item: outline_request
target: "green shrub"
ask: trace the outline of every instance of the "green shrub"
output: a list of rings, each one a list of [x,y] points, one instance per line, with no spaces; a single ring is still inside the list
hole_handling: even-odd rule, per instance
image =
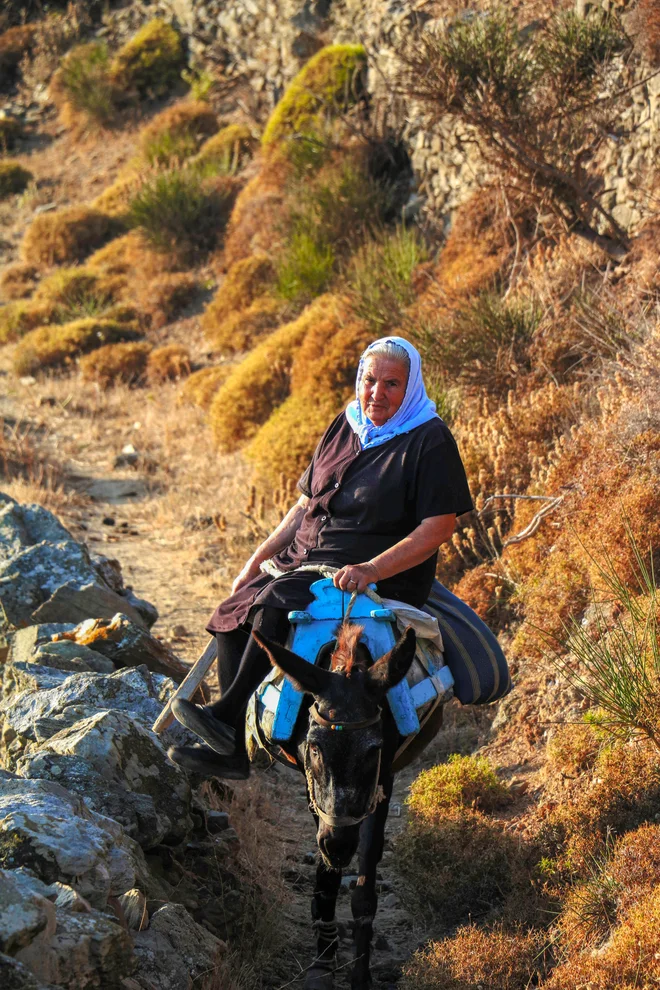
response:
[[[128,339],[136,335],[130,327],[107,320],[89,318],[79,320],[65,325],[41,327],[30,332],[18,344],[14,354],[14,369],[18,375],[33,374],[46,369],[61,367],[70,363],[80,356],[106,344]]]
[[[395,847],[396,864],[410,892],[410,900],[423,911],[428,909],[444,926],[452,926],[472,916],[485,913],[503,900],[511,890],[514,882],[516,850],[514,841],[501,827],[480,813],[462,808],[448,810],[431,825],[414,818],[398,837]]]
[[[353,312],[371,327],[376,335],[380,336],[400,323],[404,310],[413,302],[415,295],[412,279],[415,269],[426,258],[426,252],[417,232],[411,228],[399,227],[396,231],[366,242],[351,259],[347,274],[347,280],[351,290]]]
[[[122,232],[123,226],[120,221],[99,211],[83,205],[78,205],[38,216],[29,227],[24,237],[22,247],[23,261],[43,267],[59,264],[71,264],[82,261],[85,257]]]
[[[501,783],[487,757],[460,756],[454,753],[445,764],[441,764],[421,773],[411,785],[408,803],[415,819],[431,824],[442,819],[443,814],[449,809],[467,806],[488,812],[504,806],[511,801],[508,789]]]
[[[211,167],[220,174],[233,174],[252,156],[257,142],[247,125],[232,124],[223,128],[203,144],[195,160],[195,164],[200,166]]]
[[[4,199],[12,195],[22,192],[33,179],[33,174],[16,163],[6,161],[0,161],[0,200]]]
[[[313,233],[302,230],[294,230],[289,240],[283,257],[279,265],[277,285],[278,294],[284,299],[293,302],[309,300],[321,294],[328,286],[333,277],[335,265],[335,251],[324,235],[321,229]]]
[[[139,144],[142,156],[149,165],[161,168],[169,168],[180,165],[187,159],[196,154],[203,142],[217,131],[218,127],[217,117],[207,104],[195,101],[182,101],[167,108],[155,117],[148,126],[141,131]]]
[[[75,267],[58,270],[42,282],[35,293],[33,301],[38,304],[46,304],[55,307],[56,322],[61,323],[70,322],[80,318],[100,315],[112,305],[118,301],[120,281],[83,267]]]
[[[145,182],[131,201],[129,214],[130,222],[141,230],[147,240],[155,249],[189,257],[204,253],[214,247],[227,222],[235,196],[235,187],[226,180],[226,185],[219,184],[209,185],[193,169],[162,173]]]
[[[315,54],[292,81],[281,100],[271,115],[262,139],[265,146],[296,133],[313,131],[321,122],[325,116],[344,111],[359,98],[363,90],[362,73],[366,64],[365,49],[360,45],[330,45]]]
[[[60,102],[59,93],[63,96],[62,110],[67,103],[69,119],[73,119],[71,112],[81,114],[103,126],[109,126],[115,121],[117,110],[117,92],[109,77],[110,58],[107,46],[104,42],[90,42],[76,47],[63,58],[57,76],[55,87],[56,101]]]
[[[117,53],[112,61],[110,69],[110,78],[123,92],[136,95],[141,98],[162,95],[172,88],[179,80],[181,71],[185,63],[185,54],[181,36],[172,26],[159,19],[154,19],[142,27]]]

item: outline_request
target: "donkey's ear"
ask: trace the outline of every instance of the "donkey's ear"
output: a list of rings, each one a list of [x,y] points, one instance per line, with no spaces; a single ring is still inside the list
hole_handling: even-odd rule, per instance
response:
[[[273,666],[279,668],[284,673],[297,689],[315,695],[321,694],[329,687],[332,674],[328,671],[315,665],[257,632],[252,632],[253,639],[267,654]]]
[[[415,655],[416,645],[416,635],[414,629],[409,626],[398,641],[389,652],[376,662],[367,672],[367,685],[377,694],[382,696],[390,689],[398,684],[407,674]]]

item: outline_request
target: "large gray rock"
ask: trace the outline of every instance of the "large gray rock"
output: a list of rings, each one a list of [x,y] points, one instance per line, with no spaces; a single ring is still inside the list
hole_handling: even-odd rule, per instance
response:
[[[203,975],[212,972],[217,965],[219,956],[226,950],[226,944],[194,921],[183,906],[176,904],[167,904],[152,915],[148,929],[134,935],[134,946],[139,965],[136,976],[147,985],[151,985],[161,990],[188,990],[197,985]]]
[[[3,990],[57,990],[57,988],[48,987],[37,979],[24,964],[11,957],[0,953],[0,985]]]
[[[15,630],[11,638],[11,645],[9,655],[10,662],[29,662],[39,645],[51,641],[52,636],[69,631],[75,627],[73,623],[45,623],[43,624],[35,624]]]
[[[61,882],[74,887],[92,906],[104,908],[109,896],[122,894],[136,885],[136,877],[145,875],[146,868],[140,847],[126,836],[118,823],[88,809],[80,798],[56,783],[43,780],[31,780],[15,777],[3,780],[0,796],[0,860],[6,868],[26,867],[46,883]]]
[[[37,647],[27,660],[13,660],[14,653],[12,649],[12,658],[0,668],[0,679],[2,686],[2,696],[6,698],[12,695],[25,691],[33,692],[57,687],[75,672],[112,673],[115,668],[113,663],[101,655],[86,647],[66,641],[54,643],[45,643]]]
[[[189,671],[190,667],[177,657],[169,647],[154,637],[145,629],[129,620],[127,616],[121,612],[113,615],[111,619],[101,618],[89,619],[81,623],[72,630],[61,634],[57,638],[86,646],[111,660],[116,668],[144,664],[152,671],[181,680]]]
[[[72,540],[71,534],[56,518],[51,512],[36,504],[22,505],[4,493],[0,492],[0,560],[6,560],[17,554],[27,546],[31,546],[45,541],[58,542]]]
[[[0,870],[0,952],[11,954],[28,945],[42,932],[49,938],[55,931],[55,909],[52,903],[40,893],[25,888],[10,871]]]
[[[58,911],[56,931],[45,944],[36,941],[16,953],[16,958],[27,966],[36,978],[69,990],[87,990],[93,988],[100,990],[120,990],[124,978],[132,973],[136,964],[130,934],[117,923],[97,911],[72,913]]]
[[[17,769],[20,774],[30,778],[41,777],[58,780],[68,788],[78,793],[93,810],[117,819],[143,848],[150,848],[162,842],[177,843],[183,840],[193,826],[189,813],[191,794],[186,778],[178,768],[167,760],[166,752],[156,736],[124,711],[105,711],[81,720],[53,736],[39,747],[38,752],[19,761]]]
[[[96,583],[96,577],[84,548],[72,539],[53,542],[42,542],[24,548],[0,564],[0,603],[10,626],[19,626],[29,624],[36,610],[48,600],[63,584],[71,584],[77,588]],[[60,614],[52,618],[44,616],[36,621],[71,621]]]
[[[42,742],[79,721],[102,711],[116,710],[126,712],[146,728],[150,728],[176,687],[172,680],[161,675],[152,673],[144,666],[122,669],[108,675],[85,673],[71,675],[60,684],[47,690],[27,691],[0,702],[0,758],[10,770],[30,743]],[[162,734],[163,744],[189,743],[195,738],[176,723]]]
[[[86,672],[109,674],[113,673],[116,668],[112,661],[91,648],[66,640],[61,641],[44,643],[37,648],[31,659],[32,664],[53,668],[71,673]]]

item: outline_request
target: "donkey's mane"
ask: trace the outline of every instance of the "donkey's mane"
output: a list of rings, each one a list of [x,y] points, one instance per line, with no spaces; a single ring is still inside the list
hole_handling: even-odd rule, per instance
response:
[[[363,626],[344,623],[338,630],[335,648],[332,655],[331,670],[349,677],[354,670],[364,670],[366,665],[366,651],[358,651],[358,645],[363,632]]]

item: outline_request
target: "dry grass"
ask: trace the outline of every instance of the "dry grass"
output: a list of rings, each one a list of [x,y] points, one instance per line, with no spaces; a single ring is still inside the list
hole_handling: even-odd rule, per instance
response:
[[[148,343],[143,342],[109,343],[80,358],[79,366],[83,379],[97,384],[103,389],[120,382],[130,385],[139,384],[145,380],[148,358],[152,348]]]
[[[85,268],[97,270],[109,275],[131,275],[138,284],[150,281],[176,268],[175,260],[165,254],[153,250],[138,231],[132,231],[115,239],[92,254],[86,261]]]
[[[18,139],[23,136],[23,127],[19,120],[6,115],[6,117],[0,117],[0,152],[6,154],[9,150],[13,149]]]
[[[502,902],[514,885],[518,854],[515,841],[500,826],[480,813],[463,808],[449,810],[430,825],[414,817],[399,835],[395,846],[396,864],[408,888],[411,906],[431,914],[444,926],[452,926],[471,917],[486,913]]]
[[[281,319],[283,309],[282,302],[267,295],[258,298],[245,308],[233,312],[217,322],[214,313],[209,315],[210,306],[205,312],[204,321],[205,334],[213,348],[221,354],[231,355],[253,348],[263,337],[276,328]],[[217,298],[222,295],[224,286],[219,290]]]
[[[247,125],[231,124],[224,127],[216,134],[204,143],[195,159],[195,164],[215,167],[221,174],[232,174],[239,170],[252,156],[258,143]]]
[[[0,72],[4,80],[12,77],[22,59],[30,50],[34,41],[35,25],[30,23],[10,27],[0,35]]]
[[[203,410],[208,410],[216,393],[224,383],[231,372],[232,368],[231,364],[225,364],[204,368],[192,373],[187,379],[180,390],[180,397],[182,402],[189,403]]]
[[[0,201],[14,195],[23,192],[32,180],[33,176],[31,172],[21,166],[17,163],[5,160],[0,162]]]
[[[17,374],[26,375],[69,365],[82,355],[107,343],[119,342],[135,335],[134,331],[125,325],[102,319],[88,318],[57,326],[47,326],[36,329],[27,334],[18,344],[14,353],[14,368]]]
[[[191,100],[179,101],[157,114],[147,126],[142,129],[139,136],[139,148],[141,156],[148,165],[161,168],[179,166],[187,159],[195,155],[205,141],[218,130],[218,119],[207,103]]]
[[[336,306],[335,298],[327,296],[314,301],[296,320],[281,327],[259,344],[235,369],[217,393],[210,408],[210,422],[217,444],[225,451],[235,450],[254,436],[259,427],[286,398],[289,392],[291,370],[297,350],[308,332]]]
[[[432,942],[428,948],[417,951],[405,966],[401,985],[404,990],[495,990],[521,990],[535,984],[544,971],[543,946],[543,935],[522,930],[509,931],[499,926],[488,930],[471,925],[459,929],[452,937],[442,941]]]
[[[31,423],[0,419],[0,476],[3,492],[21,502],[28,503],[36,502],[53,511],[68,509],[80,502],[80,498],[66,487],[62,466],[47,456],[43,449],[43,436],[39,435]]]
[[[281,156],[271,154],[265,159],[261,159],[259,172],[243,188],[237,197],[227,229],[221,260],[222,269],[229,269],[235,264],[254,255],[269,253],[275,258],[284,241],[284,233],[290,212],[285,193],[285,184],[291,173],[291,165]]]
[[[571,777],[575,777],[582,772],[591,768],[596,760],[602,743],[593,727],[583,723],[568,723],[556,727],[549,738],[547,746],[547,754],[549,763],[552,768],[562,774]]]
[[[121,224],[115,219],[93,208],[81,204],[51,213],[46,213],[36,218],[26,232],[22,245],[23,262],[43,267],[59,264],[73,264],[81,261],[112,238],[121,233]]]
[[[39,273],[37,268],[33,265],[18,263],[6,268],[0,277],[0,290],[4,299],[8,301],[23,299],[31,295],[35,287]]]
[[[221,334],[222,325],[231,315],[246,309],[257,299],[268,292],[273,283],[275,275],[274,268],[269,258],[264,255],[255,255],[237,262],[228,270],[216,295],[206,309],[202,321],[202,328],[211,341],[215,340],[216,335]]]
[[[176,381],[190,374],[191,368],[191,360],[189,351],[181,345],[171,344],[152,350],[148,357],[147,366],[147,377],[150,383],[155,384],[167,381]]]
[[[20,338],[26,333],[50,322],[55,317],[55,307],[51,304],[37,304],[31,301],[17,301],[0,308],[0,345]]]
[[[116,180],[89,204],[97,210],[120,221],[126,221],[129,214],[131,202],[135,196],[144,180],[142,172],[128,168],[118,176]]]
[[[199,293],[201,288],[200,280],[191,273],[165,273],[136,286],[135,302],[147,324],[153,329],[159,329],[180,315]]]

